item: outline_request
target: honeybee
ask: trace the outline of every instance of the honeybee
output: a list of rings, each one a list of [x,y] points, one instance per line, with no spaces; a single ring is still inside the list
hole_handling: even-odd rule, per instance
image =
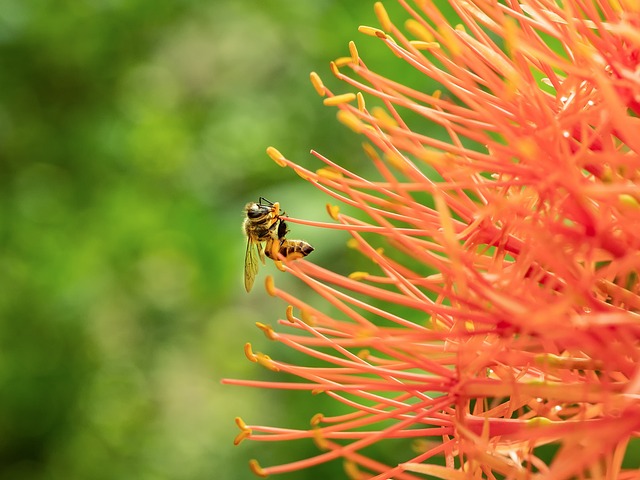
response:
[[[315,249],[305,241],[287,239],[288,228],[286,224],[280,217],[280,207],[278,202],[273,203],[260,196],[258,203],[252,202],[247,204],[244,209],[246,216],[243,223],[243,230],[248,239],[245,256],[244,271],[244,281],[246,292],[250,291],[254,283],[258,270],[259,260],[265,263],[265,256],[277,262],[281,254],[287,261],[305,257]]]

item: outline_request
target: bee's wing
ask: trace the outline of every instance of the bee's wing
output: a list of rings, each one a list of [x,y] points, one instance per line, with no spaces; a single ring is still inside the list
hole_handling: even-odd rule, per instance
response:
[[[260,247],[259,243],[254,242],[248,238],[245,256],[244,271],[244,283],[246,291],[249,292],[253,286],[259,267],[259,255]]]

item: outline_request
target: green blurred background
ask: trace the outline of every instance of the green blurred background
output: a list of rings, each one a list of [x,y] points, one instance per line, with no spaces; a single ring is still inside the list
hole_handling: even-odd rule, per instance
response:
[[[237,448],[231,443],[238,431],[232,419],[239,414],[249,422],[304,427],[318,406],[304,405],[306,396],[219,385],[221,377],[271,378],[270,373],[244,359],[243,344],[250,340],[256,350],[272,352],[274,347],[254,325],[254,321],[275,322],[287,306],[267,296],[262,285],[265,274],[275,274],[278,284],[296,292],[300,286],[268,265],[263,269],[250,296],[243,291],[242,270],[245,242],[240,227],[243,205],[261,195],[281,202],[293,216],[325,220],[325,198],[289,170],[278,168],[263,152],[272,144],[292,159],[312,165],[308,152],[312,147],[346,164],[362,158],[358,139],[335,121],[335,111],[324,107],[307,79],[312,69],[330,81],[328,60],[348,54],[347,41],[363,37],[383,58],[389,54],[356,31],[358,24],[375,24],[371,1],[325,0],[294,2],[287,0],[79,0],[63,2],[0,0],[0,209],[2,291],[0,295],[0,479],[252,479],[246,461],[255,456],[265,465],[296,460],[317,452],[311,443],[295,446],[246,442]],[[316,245],[315,260],[328,266],[343,261],[345,236],[293,226],[297,235]],[[333,466],[279,478],[316,478],[342,466]]]

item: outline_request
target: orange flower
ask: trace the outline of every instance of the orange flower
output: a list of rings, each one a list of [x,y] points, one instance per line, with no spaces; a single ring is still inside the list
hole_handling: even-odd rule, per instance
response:
[[[289,472],[338,458],[344,459],[350,478],[417,479],[426,474],[439,478],[637,478],[640,425],[640,80],[640,6],[633,0],[532,1],[449,0],[461,23],[452,27],[432,1],[399,2],[408,14],[403,30],[394,25],[380,2],[374,7],[382,28],[360,27],[362,33],[379,38],[395,56],[425,76],[403,82],[370,71],[351,42],[349,56],[331,63],[333,74],[358,92],[334,95],[313,72],[312,83],[327,105],[339,107],[338,119],[365,138],[364,149],[379,178],[370,180],[312,152],[325,166],[314,172],[292,162],[271,147],[268,152],[279,165],[290,168],[338,202],[362,213],[357,218],[329,205],[334,224],[287,218],[288,222],[349,231],[351,244],[371,260],[373,273],[356,272],[346,277],[303,260],[286,264],[284,269],[302,280],[340,315],[330,315],[277,288],[268,278],[267,291],[290,304],[282,333],[259,323],[268,337],[326,363],[324,367],[293,366],[247,350],[247,357],[271,369],[299,377],[303,382],[277,383],[231,380],[225,382],[263,387],[304,389],[329,396],[353,411],[340,417],[315,416],[306,430],[244,425],[237,439],[270,440],[314,439],[324,453],[286,465],[263,468],[253,461],[252,470],[261,475]],[[362,454],[364,447],[401,438],[414,439],[414,448],[390,466]],[[434,81],[441,84],[444,92],[425,93],[424,86]],[[551,459],[542,455],[539,447],[549,444]]]

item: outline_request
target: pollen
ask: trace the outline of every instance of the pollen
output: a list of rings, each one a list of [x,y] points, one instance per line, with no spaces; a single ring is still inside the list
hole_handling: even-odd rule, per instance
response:
[[[418,39],[426,43],[430,44],[434,43],[434,38],[431,32],[415,19],[408,19],[405,23],[405,29]]]
[[[334,62],[337,67],[341,67],[349,65],[352,61],[352,58],[350,57],[340,57],[334,60]]]
[[[637,199],[631,195],[627,194],[621,194],[618,196],[618,200],[622,206],[637,209],[640,205]]]
[[[314,442],[319,449],[324,451],[329,450],[329,448],[328,443],[326,439],[323,435],[322,429],[318,428],[314,428],[310,431],[312,432]]]
[[[307,171],[302,168],[296,167],[294,167],[294,170],[296,174],[304,180],[307,181],[311,181],[312,179],[307,172]]]
[[[330,217],[334,220],[338,221],[338,216],[340,209],[337,205],[326,204],[326,208],[328,213]]]
[[[352,61],[356,66],[359,62],[359,56],[357,48],[355,44],[355,42],[351,41],[349,43],[349,49],[352,60]]]
[[[266,337],[271,340],[276,340],[277,336],[276,336],[275,332],[271,326],[260,322],[256,322],[255,325],[261,330],[262,330]]]
[[[365,125],[361,121],[361,120],[352,113],[348,111],[344,110],[339,110],[337,113],[337,117],[338,121],[349,128],[356,133],[361,133],[364,129]]]
[[[380,107],[374,107],[371,111],[372,115],[379,121],[380,125],[390,129],[397,127],[398,125],[397,121],[384,109]]]
[[[277,291],[275,285],[273,277],[270,275],[268,275],[265,280],[265,284],[266,290],[269,295],[274,297],[277,295]]]
[[[365,478],[364,473],[360,470],[355,462],[346,459],[343,463],[343,467],[346,474],[349,479],[354,480],[360,480]]]
[[[291,323],[295,323],[295,318],[293,314],[293,307],[292,305],[288,305],[286,309],[286,316],[287,320]]]
[[[364,112],[366,108],[365,100],[363,95],[361,92],[357,92],[356,96],[357,98],[358,110],[362,112]]]
[[[252,352],[252,348],[251,343],[247,342],[244,347],[244,353],[248,360],[255,363],[258,361],[256,355]]]
[[[265,354],[261,353],[257,353],[256,356],[257,359],[257,363],[270,370],[275,372],[279,372],[280,370],[271,358],[271,357]]]
[[[368,272],[359,271],[355,271],[350,274],[349,274],[348,278],[354,280],[359,281],[363,280],[369,276]]]
[[[252,472],[256,475],[262,478],[264,478],[268,477],[268,476],[263,468],[261,467],[256,459],[253,459],[249,461],[249,466]]]
[[[331,180],[335,180],[338,181],[342,179],[343,177],[342,173],[333,168],[329,167],[325,167],[327,168],[321,168],[317,170],[316,169],[316,174],[321,177]]]
[[[315,317],[310,311],[306,309],[302,309],[300,315],[302,321],[306,324],[311,326],[315,325],[316,321],[315,322]]]
[[[514,141],[514,145],[519,154],[528,159],[535,159],[540,153],[539,147],[535,141],[529,137],[521,138]]]
[[[325,106],[337,106],[343,104],[352,102],[357,99],[355,93],[346,93],[326,98],[322,101]]]
[[[418,50],[428,50],[435,49],[439,47],[439,44],[436,42],[427,42],[419,40],[413,40],[408,43]]]
[[[385,153],[385,158],[389,164],[401,172],[405,171],[407,168],[407,164],[406,159],[399,153],[394,151],[390,151]]]
[[[268,147],[266,151],[269,157],[277,164],[282,167],[286,167],[287,165],[285,157],[283,156],[281,152],[274,147],[270,146],[271,147]]]
[[[436,167],[443,167],[446,163],[446,159],[452,155],[450,154],[435,150],[431,149],[423,149],[419,154],[419,159],[423,161],[429,165]]]
[[[388,37],[387,36],[384,31],[383,31],[379,29],[367,26],[359,26],[358,29],[359,32],[369,36],[374,36],[382,39],[386,39]]]
[[[357,240],[353,238],[350,238],[346,243],[347,247],[353,249],[359,249],[359,244]]]
[[[241,432],[237,434],[233,442],[236,446],[240,444],[243,440],[249,438],[252,434],[252,430],[246,426],[245,422],[239,417],[236,417],[235,420],[236,425],[240,428]]]
[[[381,2],[376,2],[374,5],[374,12],[381,26],[383,31],[390,31],[393,25],[392,24],[388,14],[384,6]]]
[[[463,50],[463,44],[455,34],[453,29],[449,25],[445,25],[438,29],[440,33],[443,37],[445,46],[446,46],[452,56],[455,58],[460,56]]]
[[[310,425],[313,427],[316,427],[321,424],[324,419],[324,415],[321,413],[317,413],[312,417],[310,421]]]
[[[367,349],[363,349],[357,352],[358,359],[359,358],[366,360],[371,356],[371,351]]]
[[[322,81],[319,75],[315,72],[311,72],[310,75],[310,79],[313,86],[319,96],[324,97],[326,94],[325,86],[324,86]]]

